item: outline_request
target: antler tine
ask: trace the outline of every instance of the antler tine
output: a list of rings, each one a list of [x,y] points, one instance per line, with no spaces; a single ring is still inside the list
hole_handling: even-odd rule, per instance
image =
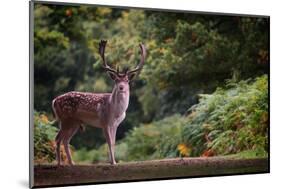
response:
[[[105,54],[105,49],[107,42],[106,40],[101,40],[99,44],[99,53],[103,61],[103,68],[107,71],[112,72],[116,74],[117,74],[117,71],[111,68],[107,63],[105,59],[104,52]]]
[[[144,64],[144,62],[146,55],[146,49],[144,45],[143,44],[139,44],[140,49],[141,57],[140,63],[136,66],[136,68],[130,71],[128,71],[128,74],[131,74],[135,72],[139,72],[142,68]]]

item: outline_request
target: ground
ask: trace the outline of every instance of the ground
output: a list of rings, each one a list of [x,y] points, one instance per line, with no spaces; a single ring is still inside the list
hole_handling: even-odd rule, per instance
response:
[[[268,158],[242,159],[218,157],[211,158],[179,158],[159,160],[144,161],[140,162],[120,163],[115,165],[105,164],[99,164],[67,166],[58,167],[54,165],[35,165],[34,170],[34,187],[41,187],[53,185],[59,186],[60,185],[65,185],[98,183],[113,182],[142,180],[161,179],[173,178],[194,177],[200,176],[223,175],[256,173],[265,173],[269,172]]]

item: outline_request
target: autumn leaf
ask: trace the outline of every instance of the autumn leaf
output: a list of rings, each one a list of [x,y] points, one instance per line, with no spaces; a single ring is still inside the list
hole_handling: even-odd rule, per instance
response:
[[[201,157],[210,157],[215,155],[214,151],[210,149],[207,150],[206,150],[202,153]]]
[[[186,144],[182,143],[181,143],[179,144],[178,144],[177,148],[181,155],[187,157],[190,155],[191,149],[192,148],[189,148]]]
[[[197,36],[195,32],[192,32],[191,37],[192,42],[196,42],[197,38]]]
[[[48,117],[46,115],[42,114],[41,116],[40,114],[40,119],[44,124],[48,124],[49,122]]]
[[[65,11],[65,15],[69,17],[73,16],[72,15],[72,10],[70,9],[68,9]]]

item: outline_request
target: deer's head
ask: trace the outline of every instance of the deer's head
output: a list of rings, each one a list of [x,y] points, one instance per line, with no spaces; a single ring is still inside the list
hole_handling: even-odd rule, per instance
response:
[[[118,93],[127,93],[125,92],[129,91],[129,83],[133,78],[139,74],[144,64],[144,62],[146,55],[146,50],[144,45],[143,44],[139,44],[140,49],[141,57],[139,64],[133,69],[132,70],[126,69],[121,72],[120,72],[118,68],[117,69],[117,70],[112,68],[108,65],[104,55],[105,53],[105,49],[107,41],[103,40],[101,40],[101,41],[99,44],[99,53],[103,61],[103,67],[109,75],[114,82],[115,82],[115,86]]]

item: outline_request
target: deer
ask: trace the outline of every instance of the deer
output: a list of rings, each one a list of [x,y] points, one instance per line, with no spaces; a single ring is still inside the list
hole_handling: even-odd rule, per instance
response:
[[[67,159],[67,163],[72,166],[74,165],[69,148],[69,144],[71,139],[79,129],[80,129],[85,125],[102,129],[104,135],[109,149],[109,158],[110,164],[115,165],[116,163],[114,153],[117,129],[120,124],[125,118],[127,109],[129,104],[130,88],[129,84],[132,79],[139,74],[143,67],[146,56],[146,47],[141,43],[139,44],[141,57],[139,62],[135,68],[129,71],[129,69],[124,69],[121,73],[118,67],[115,69],[108,65],[105,56],[105,50],[107,41],[101,40],[99,44],[99,54],[102,60],[102,66],[103,68],[114,82],[114,85],[111,93],[101,93],[83,92],[71,91],[54,98],[52,102],[52,109],[56,120],[59,124],[59,130],[55,138],[55,143],[56,145],[55,150],[57,165],[60,166],[61,162],[60,148],[62,143],[64,147]]]

